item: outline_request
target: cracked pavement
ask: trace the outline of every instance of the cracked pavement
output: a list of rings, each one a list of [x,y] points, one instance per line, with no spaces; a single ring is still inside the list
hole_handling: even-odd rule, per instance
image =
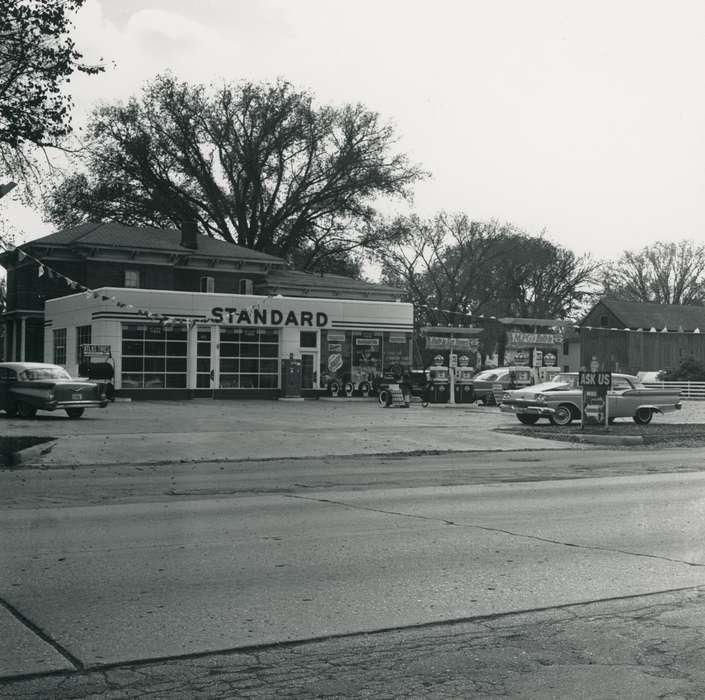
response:
[[[58,700],[86,698],[215,698],[489,698],[560,699],[601,698],[677,700],[702,698],[705,694],[705,665],[701,664],[705,647],[705,588],[692,589],[515,614],[491,616],[470,621],[338,638],[309,643],[285,645],[153,663],[124,665],[104,670],[11,681],[0,686],[0,699],[51,697]]]

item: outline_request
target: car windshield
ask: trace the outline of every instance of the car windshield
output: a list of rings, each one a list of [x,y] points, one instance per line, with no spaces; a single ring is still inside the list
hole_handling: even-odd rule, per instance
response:
[[[20,381],[34,381],[57,380],[70,380],[71,378],[69,374],[63,369],[59,367],[42,367],[40,368],[31,368],[25,369],[19,372],[18,377]]]
[[[570,373],[558,373],[550,382],[560,384],[567,385],[571,388],[576,388],[578,385],[578,375]]]

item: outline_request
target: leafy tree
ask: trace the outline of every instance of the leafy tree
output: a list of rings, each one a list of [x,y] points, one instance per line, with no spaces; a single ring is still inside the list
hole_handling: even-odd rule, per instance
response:
[[[68,13],[78,10],[86,0],[0,0],[0,171],[18,178],[25,177],[33,171],[31,152],[36,147],[42,148],[58,145],[63,137],[71,132],[71,98],[61,91],[75,71],[94,74],[104,70],[102,65],[89,65],[81,61],[82,56],[69,35],[71,24]]]
[[[705,381],[705,363],[691,356],[681,361],[679,367],[673,370],[668,370],[660,373],[657,378],[661,381]]]
[[[677,243],[658,242],[635,252],[626,251],[618,261],[607,269],[602,280],[604,296],[625,301],[682,305],[705,305],[705,246],[699,246],[690,241],[684,240]]]
[[[376,249],[385,282],[403,287],[409,299],[423,310],[424,321],[456,324],[462,314],[564,319],[570,316],[589,293],[597,266],[588,256],[580,257],[540,236],[530,236],[512,226],[470,221],[466,215],[441,213],[431,220],[423,220],[415,216],[399,218],[386,224],[380,238],[386,243]]]
[[[416,325],[468,325],[469,321],[484,328],[481,352],[488,355],[502,339],[504,328],[494,317],[548,318],[565,319],[575,312],[590,293],[597,265],[587,256],[579,257],[540,236],[530,236],[512,226],[471,221],[466,215],[441,213],[429,221],[415,216],[399,218],[385,224],[385,230],[379,238],[386,243],[376,249],[377,259],[381,262],[384,281],[404,289],[408,300],[416,306]]]
[[[370,229],[361,226],[374,218],[373,200],[383,196],[410,196],[410,187],[425,174],[402,154],[393,153],[394,129],[361,105],[315,107],[312,95],[282,80],[272,84],[237,83],[211,88],[183,83],[168,75],[157,77],[137,100],[97,108],[90,123],[85,172],[73,174],[57,188],[47,212],[53,222],[64,227],[82,220],[114,220],[129,224],[170,225],[186,217],[195,218],[206,234],[282,257],[306,252],[309,267],[332,254],[343,255],[369,244]]]

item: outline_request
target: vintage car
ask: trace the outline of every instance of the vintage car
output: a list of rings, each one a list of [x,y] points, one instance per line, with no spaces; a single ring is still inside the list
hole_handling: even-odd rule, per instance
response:
[[[547,418],[551,423],[563,426],[581,418],[582,404],[582,389],[578,385],[578,372],[574,373],[560,373],[554,377],[552,381],[504,393],[500,407],[502,412],[513,413],[523,425],[533,425],[541,418]],[[615,418],[630,417],[639,425],[647,425],[655,413],[665,413],[681,409],[678,389],[654,389],[645,387],[636,376],[612,373],[612,386],[607,395],[608,420],[612,422]]]
[[[18,415],[24,418],[33,418],[38,410],[52,411],[63,408],[71,419],[81,418],[86,407],[105,407],[108,403],[102,384],[74,379],[60,366],[42,363],[16,362],[0,363],[0,408],[10,416]]]
[[[472,378],[475,399],[486,405],[494,405],[498,402],[495,398],[496,395],[502,396],[505,391],[528,385],[532,382],[532,374],[530,368],[525,366],[509,366],[481,371]]]

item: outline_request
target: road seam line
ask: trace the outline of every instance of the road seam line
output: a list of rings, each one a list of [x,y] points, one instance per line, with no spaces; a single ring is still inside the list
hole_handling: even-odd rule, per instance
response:
[[[602,551],[658,560],[681,564],[696,568],[705,568],[705,563],[693,562],[685,560],[670,558],[665,556],[636,552],[597,545],[587,545],[551,539],[535,535],[531,535],[473,523],[459,522],[427,516],[381,509],[347,503],[333,500],[295,494],[283,494],[284,497],[342,506],[356,510],[360,510],[388,515],[392,515],[444,524],[456,527],[475,529],[517,537],[561,546],[598,551]]]

